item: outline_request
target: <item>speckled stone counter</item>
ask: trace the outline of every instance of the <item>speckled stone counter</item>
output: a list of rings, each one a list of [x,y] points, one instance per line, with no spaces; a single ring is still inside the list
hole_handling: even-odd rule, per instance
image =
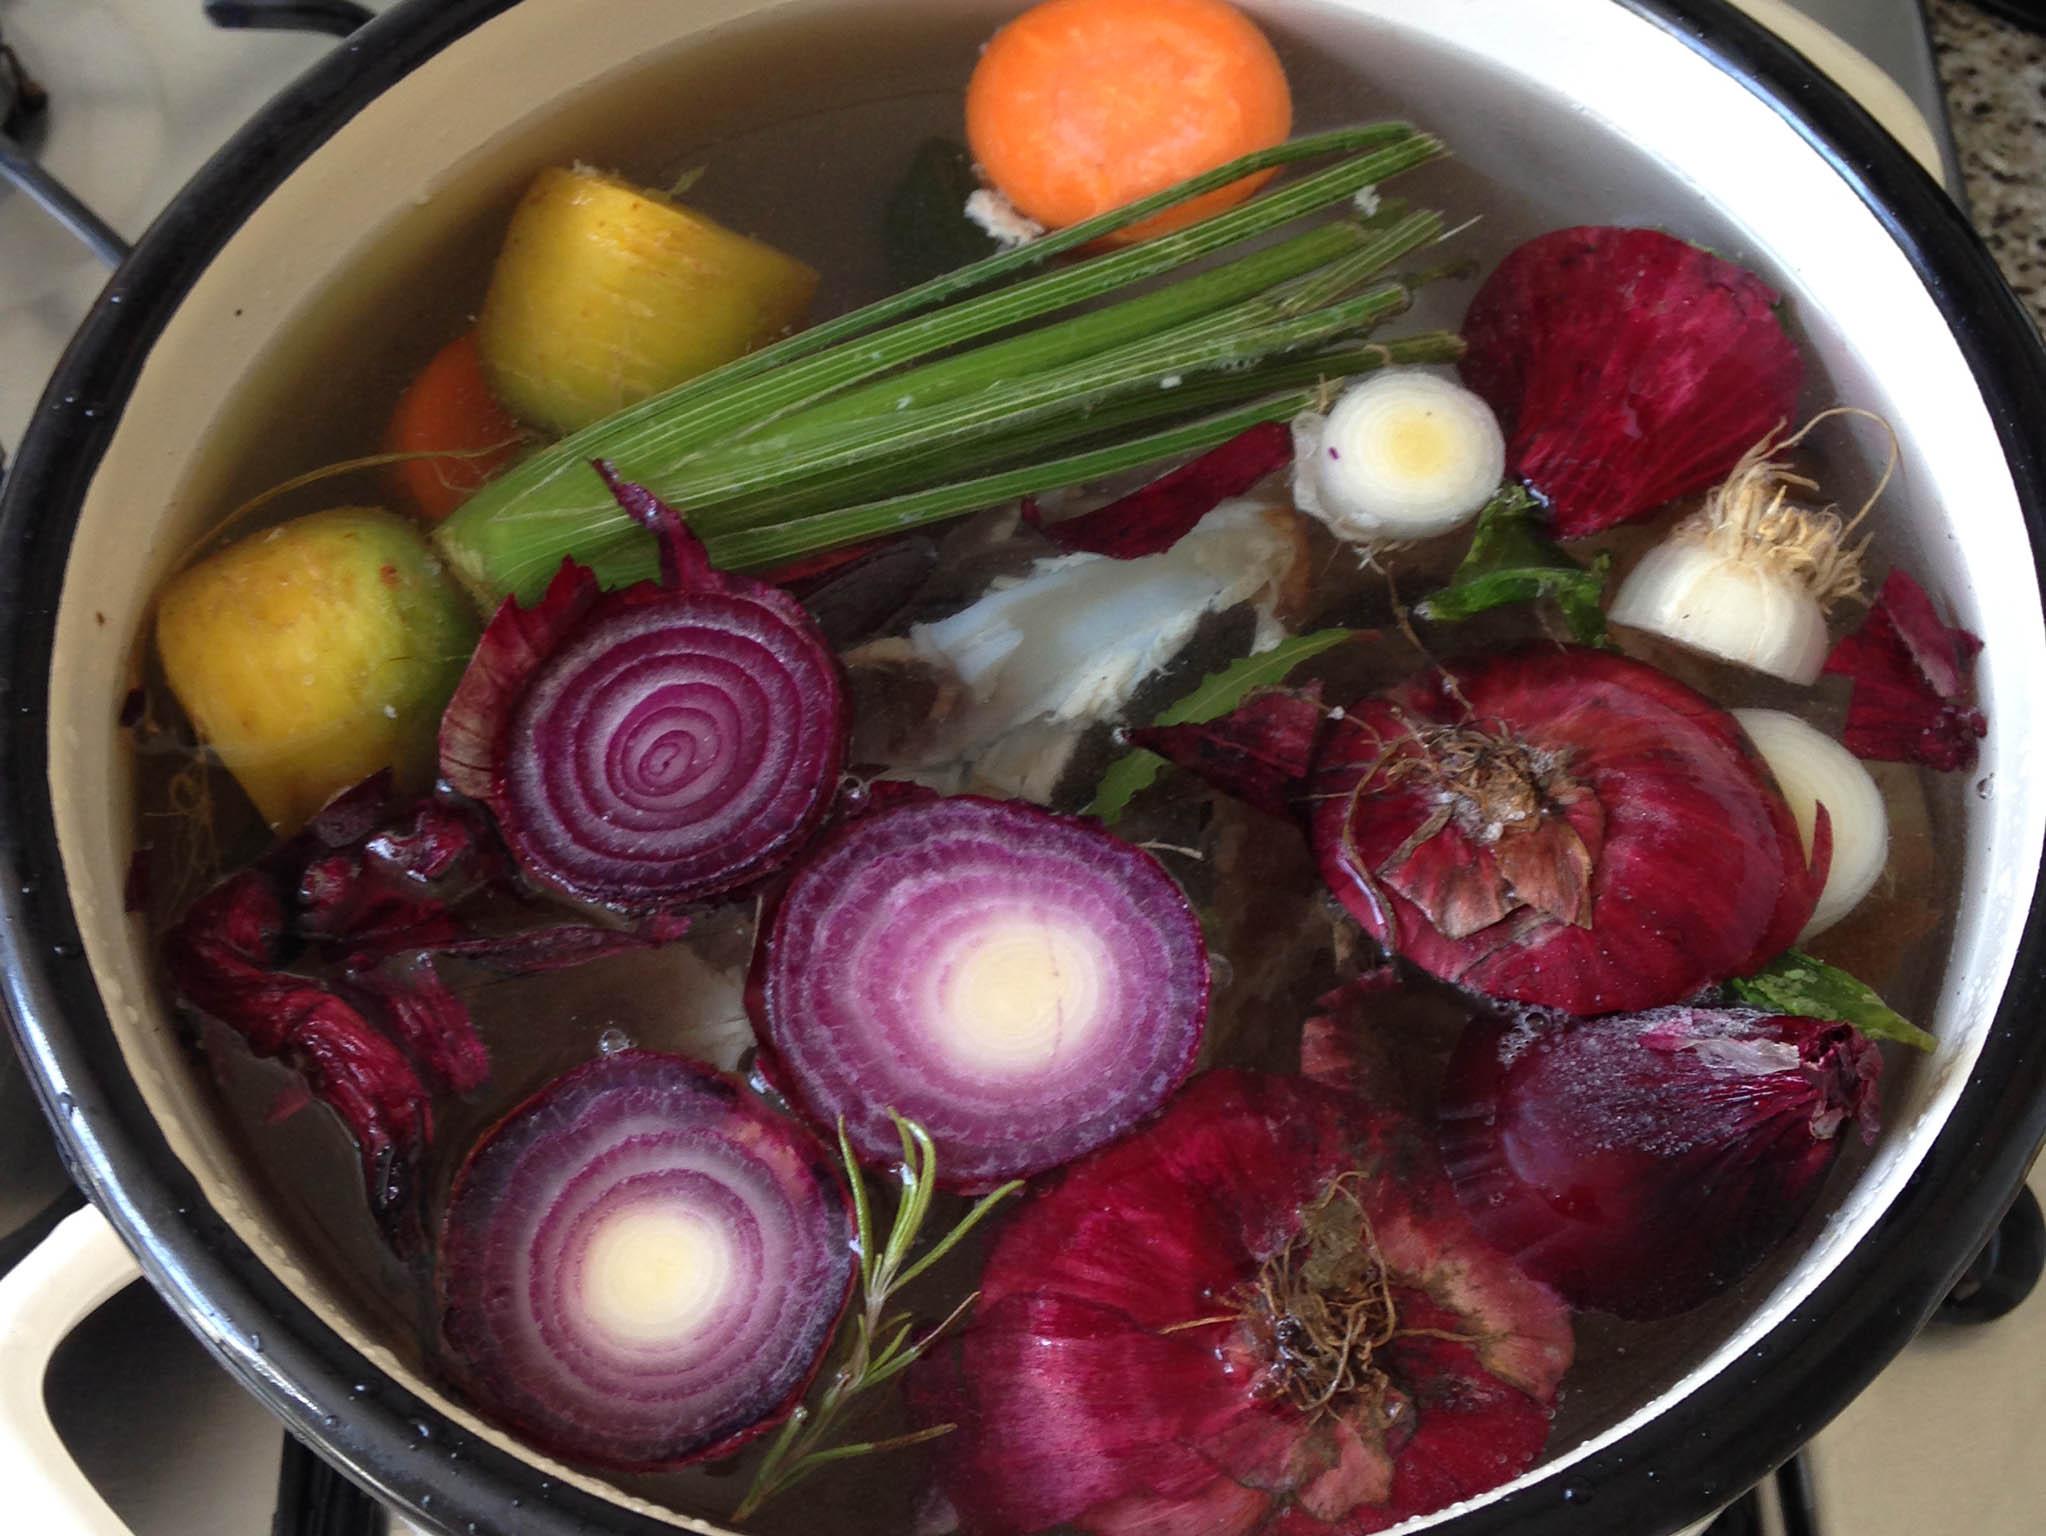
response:
[[[1959,0],[1932,0],[1929,7],[1940,68],[1972,213],[2013,285],[2046,328],[2046,39]]]

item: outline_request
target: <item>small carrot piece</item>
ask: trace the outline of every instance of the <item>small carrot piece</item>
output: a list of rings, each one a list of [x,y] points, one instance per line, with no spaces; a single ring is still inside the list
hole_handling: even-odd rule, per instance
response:
[[[984,51],[969,84],[966,107],[970,148],[995,187],[1028,216],[1054,229],[1079,222],[1286,139],[1291,131],[1292,101],[1282,66],[1268,41],[1250,20],[1222,0],[1046,0],[999,29]],[[1198,197],[1109,237],[1113,243],[1130,243],[1184,227],[1245,200],[1271,173],[1267,171]]]
[[[447,455],[407,459],[391,466],[396,484],[424,518],[437,523],[515,458],[527,435],[493,395],[483,370],[473,331],[448,344],[425,366],[400,398],[386,434],[386,449],[394,453],[434,453]]]

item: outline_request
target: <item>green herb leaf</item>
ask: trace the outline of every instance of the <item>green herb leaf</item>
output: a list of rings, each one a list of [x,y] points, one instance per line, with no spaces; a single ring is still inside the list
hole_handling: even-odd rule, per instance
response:
[[[884,234],[888,272],[896,287],[904,288],[927,281],[996,253],[999,243],[964,213],[965,202],[979,185],[968,150],[945,138],[926,139],[916,152],[904,178],[890,198],[885,211]]]
[[[1870,1038],[1893,1040],[1929,1052],[1937,1046],[1936,1038],[1890,1009],[1872,989],[1844,971],[1797,950],[1790,950],[1752,977],[1729,982],[1728,989],[1744,1002],[1785,1014],[1847,1022]]]
[[[1472,544],[1448,586],[1421,602],[1415,612],[1428,620],[1457,621],[1499,606],[1548,598],[1556,601],[1573,636],[1583,644],[1606,644],[1605,616],[1600,602],[1612,556],[1601,553],[1588,568],[1577,564],[1542,530],[1536,499],[1521,486],[1503,487],[1482,510]]]
[[[1357,636],[1356,630],[1336,628],[1291,638],[1268,650],[1242,658],[1204,680],[1192,692],[1160,713],[1152,723],[1161,726],[1204,723],[1233,710],[1255,689],[1280,683],[1299,664]],[[1166,763],[1162,757],[1142,749],[1127,753],[1110,765],[1085,813],[1111,824],[1119,818],[1136,795],[1150,786]]]
[[[836,1461],[913,1445],[947,1434],[957,1426],[938,1425],[886,1439],[830,1445],[850,1406],[862,1395],[901,1374],[966,1313],[979,1294],[972,1293],[935,1327],[917,1333],[914,1316],[888,1313],[892,1298],[956,1245],[999,1202],[1023,1187],[1016,1180],[990,1193],[919,1258],[911,1262],[935,1192],[937,1159],[934,1145],[922,1126],[891,1113],[903,1147],[898,1206],[884,1247],[873,1250],[874,1225],[861,1171],[841,1122],[838,1137],[853,1198],[860,1251],[860,1296],[841,1342],[839,1365],[823,1374],[813,1400],[797,1407],[770,1443],[733,1518],[743,1522],[769,1500],[805,1481],[816,1469]]]

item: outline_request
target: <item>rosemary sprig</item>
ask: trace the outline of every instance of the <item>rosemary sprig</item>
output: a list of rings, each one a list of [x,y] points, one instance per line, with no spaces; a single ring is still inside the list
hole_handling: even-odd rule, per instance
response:
[[[838,1363],[813,1402],[797,1407],[772,1441],[732,1519],[745,1520],[766,1503],[832,1462],[922,1443],[950,1432],[957,1426],[945,1423],[885,1439],[829,1444],[848,1410],[863,1394],[905,1372],[972,1304],[978,1293],[968,1295],[937,1326],[918,1334],[914,1314],[889,1310],[897,1294],[949,1254],[1003,1199],[1023,1186],[1015,1180],[982,1197],[958,1224],[919,1255],[912,1257],[935,1195],[936,1152],[924,1128],[890,1111],[902,1142],[901,1193],[885,1242],[877,1250],[872,1205],[842,1121],[838,1138],[854,1206],[859,1264],[859,1304]]]

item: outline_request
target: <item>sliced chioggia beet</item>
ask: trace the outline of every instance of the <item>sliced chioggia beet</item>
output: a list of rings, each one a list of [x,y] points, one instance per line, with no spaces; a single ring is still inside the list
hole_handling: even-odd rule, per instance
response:
[[[1505,442],[1492,409],[1480,396],[1441,376],[1417,370],[1392,370],[1348,388],[1326,414],[1312,410],[1293,419],[1296,467],[1292,483],[1297,506],[1348,541],[1378,543],[1422,539],[1445,533],[1476,516],[1498,488],[1506,463]]]
[[[1528,1273],[1550,1283],[1573,1304],[1646,1320],[1687,1311],[1740,1280],[1785,1239],[1814,1202],[1852,1120],[1867,1141],[1876,1134],[1880,1053],[1846,1024],[1739,1009],[1675,1007],[1593,1020],[1566,1020],[1532,1013],[1476,1019],[1458,1043],[1442,1090],[1438,1126],[1444,1164],[1477,1229]]]
[[[1204,616],[1248,603],[1258,612],[1260,650],[1284,637],[1275,613],[1306,577],[1306,548],[1301,523],[1291,511],[1248,500],[1224,502],[1164,552],[1128,561],[1086,552],[1040,560],[1021,579],[999,582],[977,601],[949,617],[913,627],[908,638],[916,656],[957,678],[960,700],[926,738],[910,745],[903,766],[926,771],[963,764],[962,783],[1038,800],[1048,799],[1085,728],[1116,716],[1143,682],[1178,657]]]
[[[509,598],[492,619],[442,721],[440,743],[442,774],[453,790],[489,805],[524,871],[543,884],[579,900],[629,911],[656,910],[726,891],[780,867],[816,829],[837,790],[847,728],[843,688],[836,660],[811,615],[781,589],[717,571],[673,510],[604,469],[618,501],[662,541],[662,580],[604,594],[593,572],[566,560],[541,602],[528,610]]]
[[[1839,642],[1825,661],[1825,673],[1847,676],[1854,682],[1843,739],[1855,756],[1871,760],[1914,762],[1945,772],[1972,767],[1987,727],[1984,715],[1974,704],[1970,672],[1982,640],[1966,630],[1944,624],[1923,588],[1903,570],[1892,570],[1862,626]]]
[[[1771,772],[1797,820],[1799,832],[1808,853],[1814,850],[1818,807],[1824,806],[1830,826],[1831,854],[1825,884],[1810,918],[1798,936],[1801,941],[1832,926],[1856,907],[1873,888],[1888,863],[1888,818],[1882,795],[1870,774],[1844,746],[1792,714],[1774,710],[1748,709],[1733,712]]]
[[[1815,493],[1818,483],[1795,472],[1782,456],[1833,415],[1870,413],[1828,411],[1788,438],[1773,433],[1750,449],[1726,480],[1714,488],[1699,511],[1683,521],[1629,572],[1611,605],[1612,622],[1655,633],[1697,651],[1804,686],[1818,678],[1828,650],[1827,616],[1835,602],[1860,594],[1865,540],[1854,537],[1876,496],[1849,518],[1835,508],[1799,504],[1792,495]]]
[[[1586,226],[1542,234],[1511,252],[1482,286],[1465,316],[1463,380],[1497,410],[1507,434],[1507,468],[1546,502],[1558,534],[1578,538],[1631,519],[1722,479],[1749,449],[1792,419],[1804,371],[1802,357],[1776,314],[1780,296],[1752,272],[1657,230]]]
[[[972,1191],[1055,1166],[1118,1137],[1156,1108],[1190,1070],[1205,1027],[1210,972],[1199,924],[1184,895],[1153,857],[1089,823],[1018,803],[910,792],[826,834],[795,869],[763,929],[750,999],[768,1076],[820,1127],[840,1122],[863,1161],[888,1162],[901,1154],[891,1111],[924,1126],[936,1145],[946,1185]]]
[[[446,1368],[478,1405],[547,1451],[573,1461],[623,1470],[659,1470],[725,1454],[784,1419],[805,1391],[849,1297],[856,1268],[850,1205],[832,1155],[802,1127],[767,1110],[736,1080],[686,1057],[626,1050],[597,1059],[554,1080],[483,1135],[456,1178],[437,1245],[437,1283]]]
[[[1148,1129],[1079,1163],[1017,1210],[992,1247],[971,1321],[911,1374],[918,1419],[959,1425],[934,1446],[941,1484],[970,1536],[1016,1536],[1058,1527],[1105,1533],[1374,1532],[1482,1492],[1525,1470],[1540,1452],[1573,1343],[1563,1305],[1480,1241],[1439,1173],[1424,1131],[1401,1116],[1313,1081],[1218,1070],[1194,1080]]]

